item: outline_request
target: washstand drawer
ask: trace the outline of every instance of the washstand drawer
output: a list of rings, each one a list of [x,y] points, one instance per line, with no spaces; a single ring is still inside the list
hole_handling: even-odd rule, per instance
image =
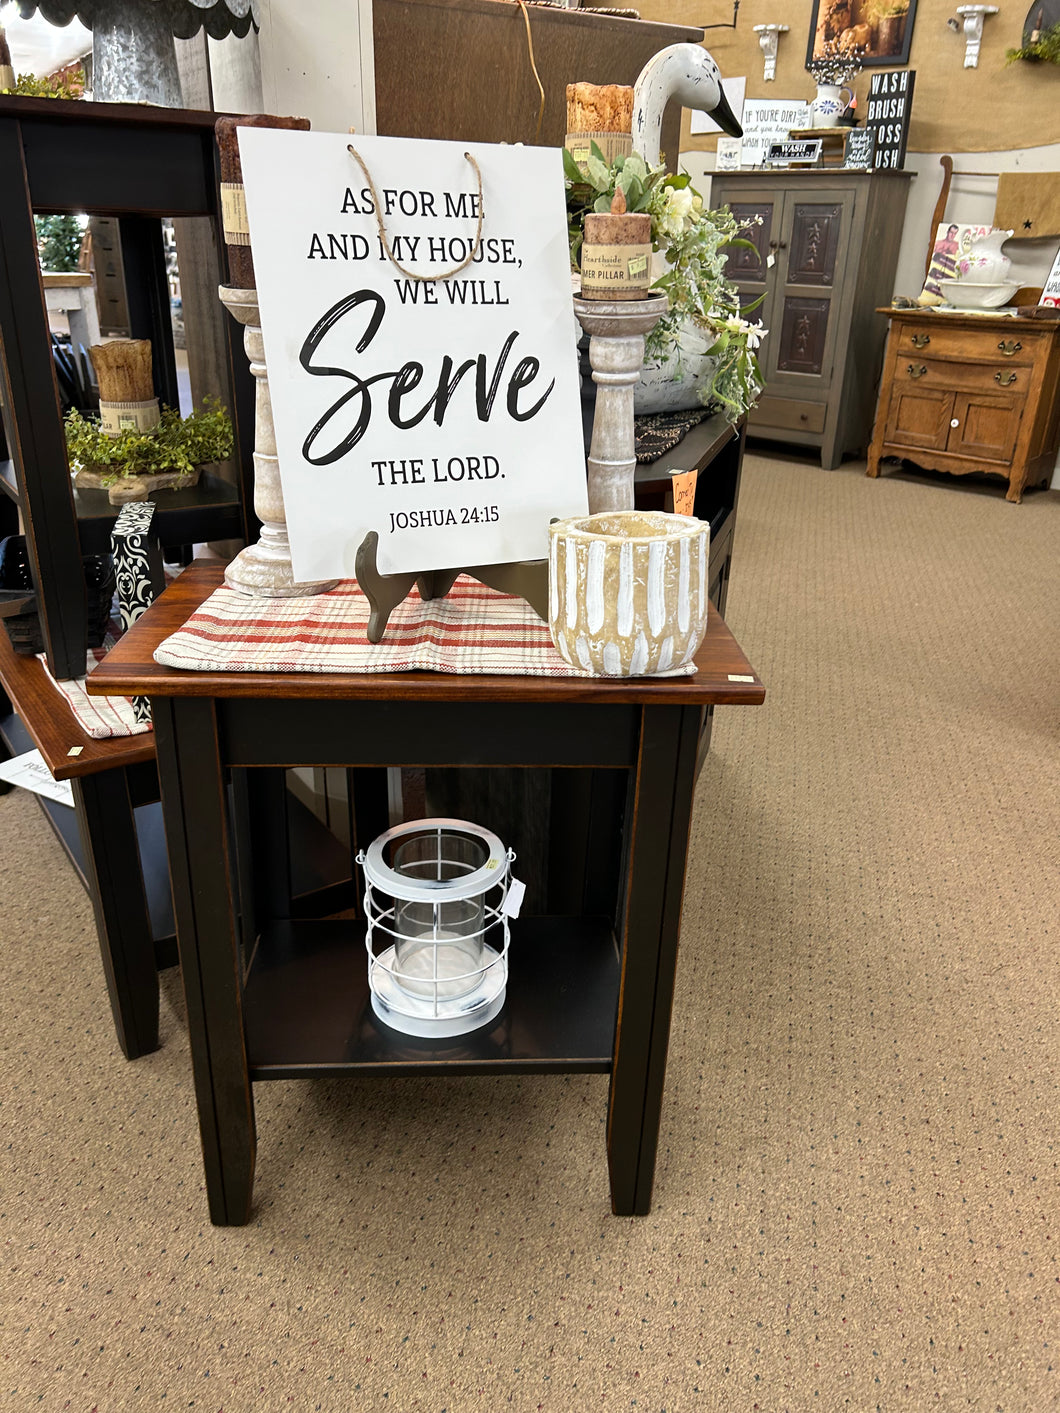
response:
[[[757,427],[766,427],[785,430],[818,433],[823,432],[826,416],[826,407],[822,402],[792,399],[766,393],[760,399],[748,416],[748,430],[753,433]]]
[[[1032,369],[1027,365],[996,359],[989,363],[956,364],[925,357],[918,354],[908,355],[904,352],[895,359],[892,376],[895,386],[903,389],[914,385],[925,390],[1026,393],[1032,382]]]
[[[998,360],[1006,364],[1015,362],[1030,363],[1034,358],[1038,339],[1036,335],[1022,332],[1002,333],[995,328],[978,330],[965,327],[945,327],[945,316],[939,315],[927,328],[924,321],[901,323],[892,335],[891,347],[897,354],[923,358],[986,361]]]

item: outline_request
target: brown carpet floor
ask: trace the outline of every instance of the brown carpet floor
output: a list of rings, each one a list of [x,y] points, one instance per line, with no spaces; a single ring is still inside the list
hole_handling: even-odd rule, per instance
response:
[[[872,483],[855,462],[828,474],[804,460],[751,456],[745,474],[728,619],[770,689],[764,708],[720,710],[698,797],[654,1208],[643,1220],[608,1215],[602,1076],[259,1085],[260,1152],[253,1225],[215,1230],[207,1222],[191,1081],[175,973],[166,974],[161,1051],[131,1065],[120,1058],[111,1029],[88,904],[33,801],[20,793],[0,798],[0,1118],[0,1227],[3,1243],[0,1405],[17,1410],[195,1409],[199,1413],[269,1410],[717,1410],[1037,1413],[1060,1405],[1060,1222],[1057,1065],[1060,1050],[1058,670],[1060,493],[1037,492],[1016,508],[993,486],[893,474]]]

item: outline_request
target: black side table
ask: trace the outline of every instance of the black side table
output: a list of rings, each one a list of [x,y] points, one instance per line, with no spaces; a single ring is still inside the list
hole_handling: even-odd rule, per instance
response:
[[[612,1209],[622,1216],[649,1212],[669,1034],[687,845],[702,711],[711,704],[760,704],[765,691],[720,617],[712,613],[694,677],[617,680],[431,674],[272,674],[180,671],[155,664],[152,653],[221,582],[219,565],[192,565],[136,624],[89,679],[92,694],[146,694],[152,701],[211,1219],[218,1224],[242,1224],[250,1218],[256,1143],[252,1082],[272,1078],[494,1072],[596,1071],[610,1074],[607,1144]],[[276,890],[260,885],[269,860],[240,857],[231,829],[228,786],[233,770],[257,777],[293,765],[593,768],[626,782],[620,821],[611,808],[590,811],[590,852],[603,867],[584,866],[551,892],[579,904],[565,913],[521,918],[513,925],[507,1004],[493,1024],[458,1040],[427,1041],[399,1035],[376,1022],[369,1003],[363,920],[304,920],[278,914]],[[253,880],[237,897],[235,877]]]

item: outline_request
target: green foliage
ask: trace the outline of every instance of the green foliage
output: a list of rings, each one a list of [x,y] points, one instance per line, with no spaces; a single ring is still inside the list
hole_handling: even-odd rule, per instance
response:
[[[117,438],[103,434],[98,419],[85,417],[75,409],[65,417],[65,432],[68,456],[72,470],[93,470],[118,479],[125,476],[170,472],[189,473],[199,466],[228,459],[233,449],[233,430],[228,411],[215,399],[204,399],[203,410],[183,419],[173,408],[163,408],[160,426],[148,434],[126,429]]]
[[[75,215],[34,216],[40,263],[43,270],[50,273],[76,272],[84,233],[82,225]]]
[[[738,234],[742,228],[728,209],[706,210],[687,173],[667,174],[663,166],[648,168],[640,157],[617,158],[609,169],[595,145],[584,176],[566,152],[563,160],[567,177],[571,265],[577,268],[586,213],[609,210],[616,186],[623,188],[628,210],[650,213],[653,249],[666,257],[667,269],[651,288],[667,293],[670,308],[646,337],[646,359],[661,362],[681,352],[680,331],[690,325],[705,335],[719,364],[712,385],[699,390],[703,400],[719,404],[733,422],[755,404],[763,386],[755,352],[764,331],[742,317],[759,306],[760,300],[741,311],[738,289],[724,273],[728,257],[733,249],[757,249]]]
[[[1034,62],[1039,61],[1060,64],[1060,23],[1038,32],[1038,40],[1028,42],[1018,49],[1011,49],[1006,52],[1007,63],[1012,63],[1020,60]]]
[[[0,92],[13,93],[20,96],[71,99],[79,99],[82,95],[71,88],[62,78],[38,78],[31,74],[21,73],[16,76],[15,88],[0,90]]]

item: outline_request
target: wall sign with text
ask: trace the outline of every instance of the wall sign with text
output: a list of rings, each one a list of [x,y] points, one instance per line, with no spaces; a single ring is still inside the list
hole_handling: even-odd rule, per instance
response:
[[[356,550],[370,529],[379,533],[378,568],[393,573],[547,557],[549,519],[588,511],[574,317],[571,300],[564,182],[560,150],[246,128],[238,131],[286,514],[296,579],[353,578]],[[369,175],[347,150],[352,142]]]
[[[866,127],[874,133],[873,170],[903,168],[908,138],[915,78],[916,74],[912,69],[872,75],[867,107]]]

